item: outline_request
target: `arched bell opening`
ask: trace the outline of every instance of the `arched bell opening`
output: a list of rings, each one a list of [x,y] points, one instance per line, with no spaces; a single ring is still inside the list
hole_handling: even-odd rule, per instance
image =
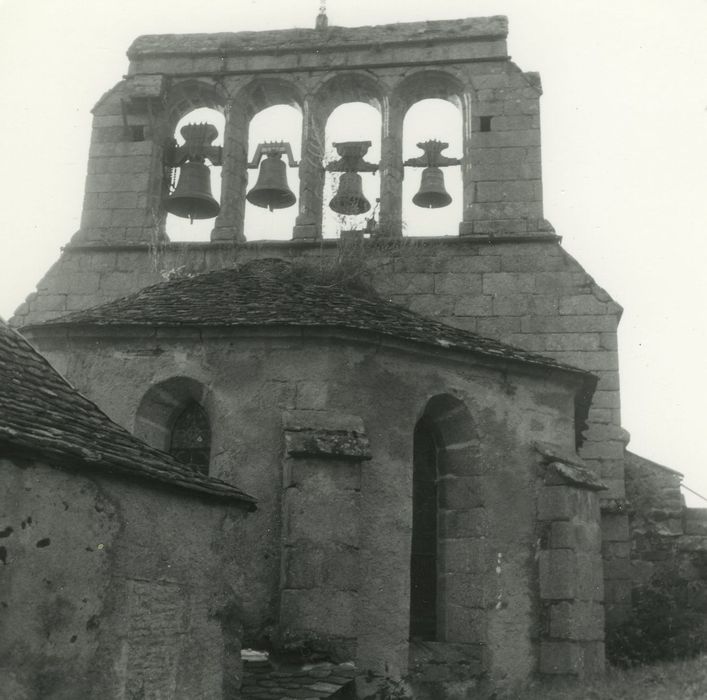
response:
[[[207,157],[202,162],[192,161],[166,171],[170,177],[169,193],[163,201],[166,212],[165,229],[170,241],[208,241],[218,212],[221,195],[221,166],[213,164]],[[173,136],[178,147],[185,144],[183,128],[191,124],[211,124],[217,132],[216,137],[207,144],[211,147],[222,147],[225,121],[222,111],[207,107],[200,107],[189,112],[178,120]],[[195,202],[197,210],[196,216],[190,216]]]
[[[415,167],[407,165],[404,171],[402,213],[404,232],[405,236],[447,236],[456,234],[463,209],[463,188],[461,166],[456,164],[437,168]],[[417,144],[435,140],[449,145],[440,152],[443,157],[460,159],[463,155],[462,118],[460,109],[447,99],[431,98],[421,100],[413,104],[407,112],[403,124],[403,160],[417,159],[425,156]]]
[[[372,224],[371,219],[379,220],[380,177],[378,172],[327,172],[325,176],[323,199],[323,237],[336,239],[345,230],[371,230]],[[342,144],[353,142],[363,142],[360,150],[365,163],[379,165],[381,156],[380,126],[381,120],[379,110],[365,102],[351,102],[337,106],[330,114],[325,129],[325,165],[341,160]],[[365,142],[370,142],[370,146],[366,146]],[[338,149],[333,144],[340,144]]]
[[[256,167],[249,167],[245,212],[244,232],[247,240],[290,240],[298,210],[296,203],[300,188],[299,167],[291,167],[288,154],[268,156],[266,146],[261,148],[262,155]],[[259,145],[282,141],[289,146],[293,160],[298,164],[301,159],[302,114],[300,109],[289,105],[279,104],[260,110],[250,121],[248,154],[249,162],[253,164]]]

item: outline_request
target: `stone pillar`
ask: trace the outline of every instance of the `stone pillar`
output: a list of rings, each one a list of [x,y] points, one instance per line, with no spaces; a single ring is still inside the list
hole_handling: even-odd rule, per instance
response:
[[[283,415],[286,448],[282,505],[283,551],[280,590],[280,636],[282,643],[291,649],[301,646],[326,653],[342,661],[355,657],[357,633],[355,622],[359,585],[359,562],[361,462],[370,458],[369,444],[360,418],[328,411],[290,411]]]
[[[404,106],[398,99],[387,97],[383,98],[382,111],[381,158],[380,181],[380,220],[377,237],[402,237],[402,198],[404,173],[402,140],[404,115]]]
[[[540,143],[539,99],[541,92],[539,80],[534,74],[514,73],[497,77],[496,88],[465,92],[463,97],[464,143],[463,181],[464,185],[464,212],[460,235],[484,235],[533,233],[543,229],[543,218]]]
[[[122,81],[105,95],[93,111],[93,125],[80,230],[72,237],[71,244],[86,245],[158,244],[164,241],[164,215],[162,200],[164,195],[162,133],[163,115],[160,111],[164,85],[163,76],[142,76]]]
[[[326,120],[323,108],[312,96],[306,96],[303,107],[303,126],[300,169],[299,211],[293,233],[294,239],[316,240],[322,238],[323,196],[325,174],[323,163],[325,152],[325,132]]]
[[[462,147],[463,151],[461,168],[463,192],[462,197],[462,220],[459,226],[460,235],[467,235],[473,233],[473,207],[475,196],[475,185],[472,172],[472,163],[473,157],[472,140],[473,98],[471,92],[465,91],[462,97]]]
[[[212,242],[230,241],[235,242],[245,242],[244,226],[245,206],[246,202],[245,197],[248,179],[248,144],[249,118],[245,106],[241,100],[230,100],[226,107],[226,113],[222,168],[221,209],[211,234]]]
[[[539,672],[551,675],[566,675],[582,677],[602,673],[604,669],[604,598],[600,516],[598,490],[604,488],[588,469],[562,462],[550,461],[545,470],[545,485],[541,488],[538,499],[538,519],[541,529],[541,549],[538,554],[539,574],[539,593],[541,608],[541,628]],[[553,455],[544,454],[552,461]]]

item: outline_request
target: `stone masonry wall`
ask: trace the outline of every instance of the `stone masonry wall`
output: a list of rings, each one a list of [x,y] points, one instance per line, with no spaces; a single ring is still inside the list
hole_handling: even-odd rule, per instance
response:
[[[54,468],[42,462],[20,461],[0,458],[0,608],[0,695],[4,698],[94,698],[119,699],[143,697],[186,699],[233,697],[240,685],[241,601],[232,586],[240,567],[232,561],[230,542],[244,526],[242,510],[192,495],[176,494],[151,486]]]
[[[681,474],[628,452],[626,462],[627,494],[630,512],[630,565],[628,586],[633,589],[648,585],[667,585],[674,599],[683,610],[694,614],[702,628],[704,643],[707,643],[707,508],[686,508],[680,490]]]

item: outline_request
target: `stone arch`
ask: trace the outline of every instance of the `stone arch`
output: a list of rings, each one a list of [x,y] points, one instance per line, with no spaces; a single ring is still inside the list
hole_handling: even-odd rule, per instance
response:
[[[350,102],[362,102],[370,105],[380,112],[383,101],[384,92],[383,87],[377,79],[370,75],[358,72],[352,71],[338,73],[327,79],[320,85],[315,94],[315,102],[319,105],[321,118],[325,121],[337,107]]]
[[[279,78],[256,78],[243,87],[236,95],[235,100],[243,105],[248,120],[252,119],[257,113],[269,107],[280,105],[287,105],[293,107],[301,112],[303,107],[304,98],[300,89],[292,82]]]
[[[410,639],[459,644],[477,644],[485,639],[484,588],[483,573],[486,567],[480,541],[484,536],[485,514],[483,497],[478,476],[480,470],[479,437],[472,417],[464,402],[450,394],[437,394],[429,399],[415,426],[413,452],[413,515],[411,563]]]
[[[203,107],[213,109],[222,113],[224,112],[227,99],[225,92],[218,86],[206,81],[190,79],[174,83],[169,92],[166,109],[167,117],[167,133],[172,133],[180,119],[193,110]]]
[[[187,408],[196,404],[205,412],[207,418],[213,415],[213,399],[209,390],[200,382],[192,378],[180,376],[170,378],[151,386],[143,396],[137,408],[134,425],[134,434],[152,446],[165,451],[170,450],[174,425]]]
[[[461,110],[463,102],[464,84],[460,79],[448,71],[438,70],[418,70],[402,79],[393,90],[392,98],[402,106],[403,111],[407,111],[414,103],[424,99],[434,98],[447,100]]]

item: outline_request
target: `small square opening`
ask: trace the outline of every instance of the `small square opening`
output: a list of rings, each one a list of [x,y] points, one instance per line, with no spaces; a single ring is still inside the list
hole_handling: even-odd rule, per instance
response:
[[[145,140],[145,129],[144,125],[129,125],[128,128],[128,136],[131,142],[141,142]]]
[[[480,116],[480,132],[491,132],[491,124],[492,116]]]

